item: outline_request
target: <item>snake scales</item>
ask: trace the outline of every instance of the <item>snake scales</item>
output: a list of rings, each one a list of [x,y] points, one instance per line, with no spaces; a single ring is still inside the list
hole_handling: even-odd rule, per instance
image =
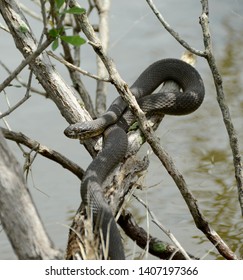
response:
[[[120,235],[113,215],[103,195],[102,185],[108,175],[124,157],[127,150],[128,142],[126,132],[135,119],[133,115],[121,97],[118,97],[111,105],[105,114],[95,120],[82,123],[73,124],[66,128],[64,132],[67,137],[74,138],[85,139],[99,134],[104,133],[104,146],[102,150],[89,166],[86,171],[81,186],[81,194],[82,200],[92,215],[94,225],[99,228],[102,232],[106,246],[108,246],[108,257],[111,259],[125,259],[123,247]],[[142,73],[130,88],[143,111],[147,114],[160,114],[183,115],[188,114],[196,110],[201,104],[204,98],[204,84],[198,72],[190,65],[178,59],[164,59],[156,62],[151,65],[146,69]],[[173,80],[180,86],[181,91],[176,92],[156,93],[152,94],[155,89],[167,80]]]

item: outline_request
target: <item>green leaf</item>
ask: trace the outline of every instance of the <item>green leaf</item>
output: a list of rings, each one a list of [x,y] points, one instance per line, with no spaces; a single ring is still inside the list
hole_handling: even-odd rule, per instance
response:
[[[54,28],[52,29],[50,29],[48,33],[49,33],[49,35],[53,38],[57,38],[60,32],[60,31]]]
[[[65,1],[66,0],[55,0],[56,6],[58,10],[61,8]]]
[[[61,40],[63,40],[65,42],[75,46],[79,46],[85,43],[86,41],[85,39],[77,35],[73,35],[75,36],[60,36]]]
[[[66,13],[78,15],[85,13],[87,11],[83,8],[77,7],[73,7],[69,9],[68,9],[65,11],[63,12]]]
[[[54,52],[58,47],[59,45],[59,41],[58,38],[54,40],[51,47]]]

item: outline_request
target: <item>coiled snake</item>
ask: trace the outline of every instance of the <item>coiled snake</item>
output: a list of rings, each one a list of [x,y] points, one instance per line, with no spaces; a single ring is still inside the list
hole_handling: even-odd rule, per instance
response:
[[[64,132],[67,137],[85,139],[99,134],[104,133],[104,145],[103,149],[91,163],[85,173],[81,186],[81,195],[83,203],[87,206],[92,216],[93,220],[95,226],[101,229],[106,246],[108,246],[108,257],[111,259],[125,259],[123,247],[120,235],[113,215],[104,197],[102,189],[102,185],[108,175],[124,157],[126,153],[128,144],[126,132],[131,124],[136,120],[121,97],[118,97],[111,105],[105,114],[95,120],[82,123],[71,124]],[[164,59],[156,62],[149,66],[138,78],[130,88],[143,111],[147,114],[160,114],[183,115],[188,114],[196,110],[201,104],[204,98],[204,84],[198,72],[192,66],[178,59]],[[174,80],[183,91],[152,94],[155,89],[167,80]]]

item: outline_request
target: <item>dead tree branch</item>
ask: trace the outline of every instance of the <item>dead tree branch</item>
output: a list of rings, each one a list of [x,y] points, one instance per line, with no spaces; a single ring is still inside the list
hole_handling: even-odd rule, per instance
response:
[[[61,252],[55,249],[44,228],[37,211],[33,203],[29,192],[26,186],[21,168],[13,155],[10,151],[0,130],[0,212],[0,217],[1,223],[5,231],[16,254],[19,259],[55,259],[61,257]]]
[[[235,176],[238,189],[238,197],[241,209],[242,217],[243,215],[243,167],[242,160],[240,152],[239,141],[236,130],[235,131],[234,125],[232,121],[230,112],[226,102],[225,97],[222,78],[219,72],[213,52],[212,45],[212,41],[209,26],[209,8],[207,0],[201,0],[202,6],[202,14],[200,18],[200,22],[202,29],[206,58],[209,66],[211,70],[214,81],[215,86],[217,95],[217,99],[222,115],[223,119],[228,135],[233,157],[233,161],[235,172]]]
[[[78,177],[81,180],[83,176],[84,172],[84,170],[76,164],[58,152],[47,147],[32,139],[31,139],[22,133],[20,131],[19,133],[8,130],[0,127],[0,129],[6,139],[13,141],[17,143],[22,144],[26,146],[32,150],[45,157],[56,162],[62,166],[64,168],[68,170]]]
[[[99,36],[105,53],[107,53],[109,42],[109,37],[108,18],[110,6],[110,0],[94,0],[94,3],[99,15]],[[97,83],[96,96],[96,111],[98,115],[101,115],[106,110],[106,106],[107,84],[102,81],[98,81]],[[107,71],[104,65],[100,59],[98,55],[97,57],[97,68],[98,76],[103,77],[103,78],[107,77]]]
[[[170,260],[168,259],[177,260],[182,260],[186,259],[185,257],[177,247],[164,241],[162,241],[150,235],[141,227],[137,224],[132,215],[132,214],[127,211],[122,215],[121,215],[118,221],[119,225],[123,228],[124,232],[141,248],[145,250],[148,245],[148,252],[154,256],[155,256],[161,259]],[[188,253],[191,259],[196,259],[195,257]]]

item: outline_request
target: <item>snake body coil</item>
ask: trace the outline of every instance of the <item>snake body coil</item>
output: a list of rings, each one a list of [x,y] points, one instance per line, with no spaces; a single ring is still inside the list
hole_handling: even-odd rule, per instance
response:
[[[108,246],[108,257],[111,259],[123,259],[125,258],[120,235],[115,222],[114,217],[103,195],[102,185],[108,175],[125,156],[127,149],[127,137],[126,132],[130,125],[136,120],[121,97],[118,97],[111,105],[105,114],[95,120],[82,123],[72,124],[64,131],[65,135],[71,138],[76,138],[85,139],[104,132],[104,145],[103,149],[91,163],[87,169],[81,185],[81,195],[83,203],[88,206],[90,213],[93,218],[94,225],[101,229],[106,246]],[[178,59],[164,59],[156,62],[149,66],[138,78],[130,88],[143,111],[148,114],[160,114],[183,115],[188,114],[196,110],[201,104],[204,98],[204,87],[203,82],[198,72],[190,65]],[[155,89],[167,80],[174,80],[183,91],[152,94]]]

